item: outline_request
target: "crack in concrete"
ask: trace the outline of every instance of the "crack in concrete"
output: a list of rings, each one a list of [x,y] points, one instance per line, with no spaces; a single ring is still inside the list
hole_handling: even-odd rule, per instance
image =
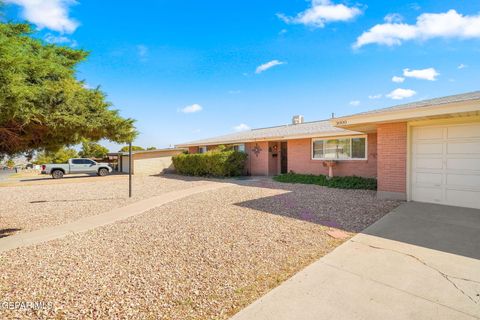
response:
[[[478,302],[466,292],[457,286],[455,282],[450,279],[454,279],[480,284],[480,282],[474,280],[463,278],[453,276],[449,275],[434,267],[430,265],[426,262],[416,256],[412,254],[407,253],[392,249],[385,248],[367,244],[351,239],[350,241],[373,248],[373,249],[390,251],[410,257],[427,267],[435,271],[445,279],[458,291],[463,295],[473,302],[473,303],[478,304]]]

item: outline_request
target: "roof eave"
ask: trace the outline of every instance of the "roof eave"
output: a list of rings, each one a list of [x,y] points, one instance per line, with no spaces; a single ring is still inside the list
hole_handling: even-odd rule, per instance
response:
[[[232,144],[247,143],[267,141],[277,141],[288,140],[301,139],[323,137],[329,137],[351,135],[358,135],[362,134],[361,132],[351,131],[334,132],[330,131],[331,132],[325,132],[306,135],[301,135],[281,136],[253,139],[227,140],[223,141],[219,141],[203,142],[201,141],[183,144],[176,145],[177,148],[184,148],[200,146],[207,146],[227,144]]]
[[[476,100],[471,100],[444,104],[440,105],[427,106],[414,109],[388,110],[364,114],[361,114],[335,118],[330,121],[333,126],[349,130],[353,128],[357,130],[361,130],[362,125],[366,125],[386,123],[397,122],[411,121],[419,119],[426,119],[434,117],[445,116],[465,113],[480,112],[480,99],[474,99]]]

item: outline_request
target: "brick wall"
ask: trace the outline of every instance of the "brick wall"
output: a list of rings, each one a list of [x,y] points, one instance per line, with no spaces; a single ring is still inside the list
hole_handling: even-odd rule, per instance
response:
[[[311,139],[296,139],[288,141],[288,171],[294,171],[295,173],[312,174],[321,174],[328,175],[328,168],[323,166],[323,160],[311,160]],[[339,161],[334,169],[334,176],[351,176],[353,175],[365,177],[377,177],[377,136],[374,132],[373,134],[368,134],[367,141],[367,151],[368,153],[367,160],[351,160]]]
[[[260,176],[264,176],[268,175],[269,171],[269,157],[268,146],[269,148],[268,142],[260,142],[256,143],[249,143],[245,144],[246,151],[248,155],[247,164],[247,169],[250,175],[256,176],[256,175]],[[251,150],[257,145],[261,149],[260,153],[257,155]]]
[[[406,179],[407,171],[406,167],[407,161],[407,124],[403,122],[402,123],[382,124],[377,127],[377,138],[378,160],[377,168],[378,184],[378,191],[383,192],[392,192],[406,194]]]

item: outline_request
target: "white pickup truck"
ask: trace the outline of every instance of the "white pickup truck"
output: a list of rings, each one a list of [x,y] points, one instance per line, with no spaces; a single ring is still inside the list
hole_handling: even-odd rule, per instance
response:
[[[46,164],[42,165],[41,170],[41,174],[51,174],[54,179],[62,178],[66,174],[73,174],[77,173],[88,174],[96,174],[99,176],[105,176],[109,174],[113,169],[106,163],[98,163],[90,159],[78,158],[72,158],[74,159],[69,159],[67,164]]]

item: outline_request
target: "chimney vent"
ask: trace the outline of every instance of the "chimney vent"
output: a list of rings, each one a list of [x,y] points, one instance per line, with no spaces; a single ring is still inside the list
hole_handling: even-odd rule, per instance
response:
[[[296,115],[294,116],[293,116],[292,120],[292,124],[295,125],[299,124],[304,123],[304,117],[301,115]]]

